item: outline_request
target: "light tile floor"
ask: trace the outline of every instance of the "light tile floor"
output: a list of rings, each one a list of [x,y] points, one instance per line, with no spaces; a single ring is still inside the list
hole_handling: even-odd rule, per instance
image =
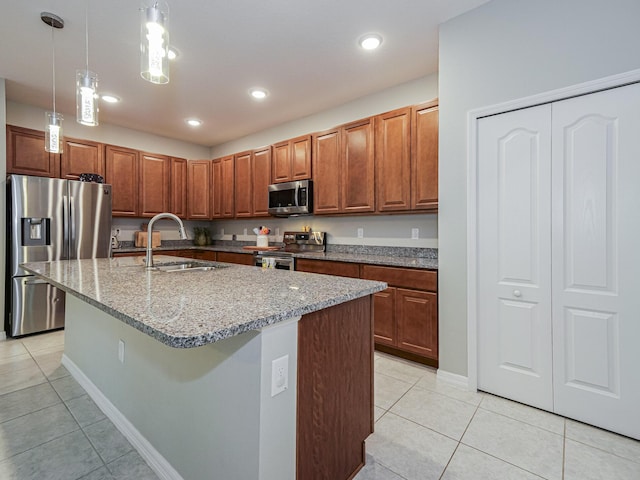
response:
[[[155,480],[159,479],[140,456],[101,411],[61,364],[64,341],[64,331],[58,331],[14,340],[0,341],[0,480]]]
[[[376,352],[375,359],[375,432],[366,442],[367,464],[354,480],[447,480],[518,479],[613,480],[640,479],[640,442],[487,394],[469,392],[438,380],[433,369]],[[16,340],[0,341],[0,480],[113,480],[118,479],[145,480],[158,478],[139,455],[60,364],[64,342],[64,333],[60,331]]]
[[[434,369],[375,352],[375,432],[366,441],[367,463],[354,480],[468,480],[538,479],[561,480],[640,480],[640,442],[489,394],[469,392],[438,380]]]

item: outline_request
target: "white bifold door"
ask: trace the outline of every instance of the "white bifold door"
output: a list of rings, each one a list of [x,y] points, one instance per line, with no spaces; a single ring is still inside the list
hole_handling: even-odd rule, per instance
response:
[[[478,281],[478,388],[639,439],[640,434],[640,287],[640,85],[636,84],[481,119],[478,123]]]

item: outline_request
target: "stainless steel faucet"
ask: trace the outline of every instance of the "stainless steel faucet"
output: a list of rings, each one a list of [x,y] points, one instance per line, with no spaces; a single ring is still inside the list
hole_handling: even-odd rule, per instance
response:
[[[147,237],[146,260],[145,259],[146,268],[150,268],[154,267],[152,252],[152,242],[153,226],[156,221],[160,219],[167,218],[175,220],[179,225],[179,231],[181,239],[187,239],[186,232],[183,223],[181,219],[175,215],[171,213],[161,213],[156,215],[149,221],[147,231]]]

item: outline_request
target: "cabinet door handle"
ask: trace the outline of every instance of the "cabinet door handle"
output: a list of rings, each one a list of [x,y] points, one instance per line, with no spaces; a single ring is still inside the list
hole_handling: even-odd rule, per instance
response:
[[[516,290],[513,291],[513,295],[514,297],[518,297],[518,298],[522,296],[522,295],[521,291],[516,289]]]

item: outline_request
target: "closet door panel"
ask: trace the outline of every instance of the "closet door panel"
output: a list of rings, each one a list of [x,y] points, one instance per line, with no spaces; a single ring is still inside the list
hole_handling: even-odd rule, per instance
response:
[[[553,408],[552,398],[550,260],[550,209],[551,107],[547,105],[481,119],[478,125],[479,151],[478,166],[478,285],[478,385],[480,389],[548,410]]]
[[[637,186],[640,172],[640,86],[636,84],[567,100],[553,104],[553,229],[552,246],[553,270],[554,390],[555,412],[640,439],[640,416],[634,414],[640,402],[640,376],[637,372],[640,325],[638,314],[640,310],[640,250],[636,247],[639,231],[640,193]]]

